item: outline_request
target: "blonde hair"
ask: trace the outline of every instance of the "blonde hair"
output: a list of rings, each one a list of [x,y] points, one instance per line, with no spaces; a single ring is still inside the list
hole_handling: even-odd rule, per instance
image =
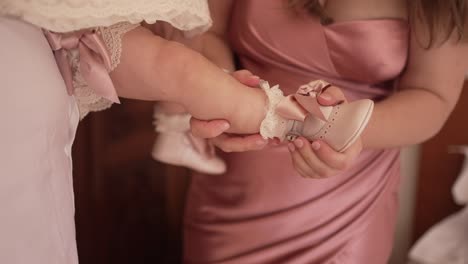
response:
[[[432,47],[436,42],[441,43],[445,42],[455,30],[459,40],[464,40],[466,36],[467,10],[467,0],[407,0],[407,4],[410,17],[410,23],[422,22],[426,27],[429,33],[427,48]],[[287,0],[288,6],[297,10],[297,9],[304,10],[311,14],[319,17],[326,23],[331,23],[333,20],[327,16],[319,0]]]

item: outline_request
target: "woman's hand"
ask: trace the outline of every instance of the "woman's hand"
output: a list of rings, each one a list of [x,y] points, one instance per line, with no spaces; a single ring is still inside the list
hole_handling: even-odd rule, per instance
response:
[[[301,137],[288,144],[288,147],[290,151],[293,165],[300,175],[307,178],[324,178],[333,176],[347,169],[355,158],[358,156],[362,149],[362,144],[360,138],[344,152],[340,153],[332,149],[326,142],[318,140],[311,143],[306,139]],[[345,96],[339,88],[332,86],[324,91],[318,98],[318,100],[321,105],[335,105],[346,101]]]
[[[225,152],[239,152],[263,149],[268,143],[268,141],[264,139],[258,134],[242,136],[236,135],[231,135],[224,133],[230,126],[228,121],[224,120],[220,120],[204,121],[193,118],[191,120],[191,131],[194,136],[205,138],[211,138],[212,143]],[[260,81],[259,77],[254,75],[249,70],[241,70],[232,73],[232,76],[238,80],[241,83],[247,86],[253,87],[257,87]]]
[[[323,141],[315,141],[311,143],[306,139],[301,137],[288,144],[288,147],[290,151],[292,159],[292,162],[297,172],[302,176],[308,178],[315,178],[315,179],[331,177],[347,169],[353,160],[358,156],[362,149],[362,144],[360,139],[359,139],[343,153],[338,152],[334,150],[327,144]]]

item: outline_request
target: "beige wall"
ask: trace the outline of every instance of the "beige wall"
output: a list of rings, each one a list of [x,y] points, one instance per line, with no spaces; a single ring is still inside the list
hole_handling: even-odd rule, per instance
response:
[[[415,203],[415,195],[417,183],[419,164],[419,146],[414,146],[403,149],[401,157],[401,175],[399,199],[400,201],[399,216],[396,231],[393,254],[389,262],[391,264],[402,264],[406,263],[406,258],[408,251],[410,248],[412,229],[414,205]]]

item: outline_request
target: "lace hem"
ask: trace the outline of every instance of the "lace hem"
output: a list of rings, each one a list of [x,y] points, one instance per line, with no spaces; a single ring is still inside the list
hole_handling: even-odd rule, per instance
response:
[[[111,68],[110,72],[114,70],[118,65],[120,63],[120,59],[122,51],[122,41],[124,34],[138,27],[140,24],[132,24],[124,22],[122,23],[118,23],[109,27],[100,27],[98,30],[100,33],[103,40],[106,45],[108,50],[111,55]]]
[[[260,81],[260,88],[265,92],[267,96],[268,102],[267,110],[265,118],[261,123],[260,130],[260,135],[265,139],[270,139],[277,138],[283,141],[285,137],[287,129],[288,120],[282,117],[275,112],[276,108],[278,104],[284,97],[283,92],[280,90],[278,84],[270,88],[269,84],[265,81]]]
[[[78,106],[80,115],[80,120],[86,117],[88,113],[93,112],[101,111],[109,108],[112,106],[112,102],[106,99],[99,96],[88,86],[86,82],[83,78],[81,74],[78,65],[78,61],[79,59],[76,54],[72,59],[73,74],[74,96]]]
[[[71,63],[73,71],[73,77],[74,93],[80,112],[80,119],[82,119],[90,112],[94,112],[104,110],[108,108],[112,105],[112,102],[97,95],[87,84],[80,73],[79,62],[79,55],[77,51],[70,52]],[[111,57],[111,67],[110,72],[116,68],[120,62],[122,47],[121,42],[124,34],[140,26],[124,22],[122,23],[118,23],[109,27],[102,27],[97,29],[103,40]]]
[[[107,27],[120,22],[128,22],[132,24],[137,24],[143,21],[151,24],[157,21],[164,21],[181,30],[186,31],[189,36],[194,34],[201,33],[211,26],[212,21],[210,17],[208,5],[206,0],[95,0],[2,0],[0,3],[0,14],[18,17],[41,28],[56,32],[68,32],[87,28],[100,27]]]

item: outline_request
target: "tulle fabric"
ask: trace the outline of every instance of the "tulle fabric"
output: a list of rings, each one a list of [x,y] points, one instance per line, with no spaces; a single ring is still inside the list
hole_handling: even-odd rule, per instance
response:
[[[139,26],[140,22],[144,21],[151,24],[159,21],[163,21],[184,32],[185,36],[190,37],[204,31],[210,27],[212,22],[206,0],[5,0],[0,3],[0,14],[16,17],[44,29],[56,32],[69,32],[87,28],[95,28],[103,38],[112,60],[112,69],[115,69],[120,62],[120,56],[122,52],[121,42],[124,34]],[[90,112],[99,111],[109,108],[112,102],[97,95],[87,84],[83,78],[78,67],[79,61],[79,52],[69,52],[69,58],[73,73],[74,94],[80,111],[80,119],[84,118]]]
[[[20,18],[39,27],[58,32],[66,32],[99,26],[110,26],[123,21],[135,24],[145,21],[151,24],[157,21],[165,21],[169,23],[180,30],[187,31],[191,34],[201,32],[207,29],[211,24],[211,20],[208,6],[206,0],[2,0],[0,3],[0,14],[15,16]]]

